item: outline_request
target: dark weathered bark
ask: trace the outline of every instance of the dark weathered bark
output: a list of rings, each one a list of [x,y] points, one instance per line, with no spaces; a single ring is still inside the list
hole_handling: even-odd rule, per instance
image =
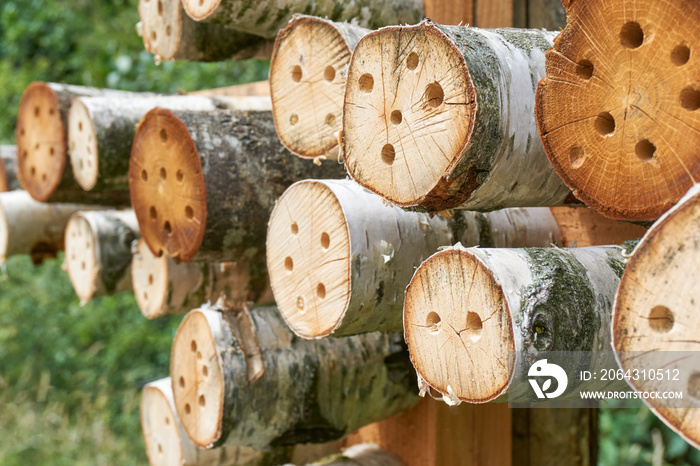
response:
[[[412,24],[421,20],[424,15],[423,2],[418,0],[388,0],[384,1],[362,0],[351,2],[344,2],[336,0],[304,0],[291,3],[283,3],[273,0],[183,0],[184,7],[189,15],[196,20],[223,25],[258,36],[274,38],[295,13],[327,18],[333,21],[350,21],[363,27],[376,28],[392,24]]]
[[[20,190],[21,188],[17,174],[17,150],[16,146],[5,145],[7,146],[0,146],[0,192],[5,192],[9,191]]]
[[[205,309],[196,310],[186,316],[175,337],[171,365],[175,403],[185,429],[194,442],[202,447],[224,444],[252,446],[321,442],[343,437],[361,426],[383,419],[407,409],[418,401],[415,391],[415,381],[400,334],[385,334],[375,333],[341,339],[301,340],[291,333],[275,308],[257,308],[250,312],[226,313]]]
[[[265,280],[264,259],[267,220],[277,198],[295,181],[306,178],[338,178],[343,176],[342,165],[325,164],[321,167],[293,156],[281,145],[275,132],[270,111],[173,112],[157,109],[148,113],[139,125],[133,147],[129,170],[129,182],[131,197],[144,239],[155,254],[165,252],[177,260],[190,261],[250,261],[252,275]]]

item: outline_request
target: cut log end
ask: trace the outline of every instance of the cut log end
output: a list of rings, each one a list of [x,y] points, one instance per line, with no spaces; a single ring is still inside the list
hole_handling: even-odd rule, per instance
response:
[[[413,364],[420,376],[434,389],[450,398],[456,397],[463,401],[478,403],[491,401],[504,392],[510,383],[512,373],[509,363],[509,357],[515,346],[509,308],[500,285],[489,270],[474,256],[465,250],[451,249],[433,255],[419,267],[407,289],[404,306],[404,321],[405,337]],[[465,293],[456,294],[455,290],[469,290]],[[483,378],[476,383],[475,378]]]
[[[223,373],[214,338],[204,313],[198,310],[193,310],[184,318],[175,336],[172,349],[171,376],[176,409],[179,414],[184,429],[195,444],[205,448],[213,444],[221,436],[222,428],[221,424],[224,399],[224,386]]]
[[[473,129],[473,115],[476,110],[475,93],[464,58],[455,45],[428,20],[411,27],[389,27],[367,35],[357,45],[349,68],[343,118],[343,151],[349,173],[356,181],[400,206],[430,205],[426,200],[444,191],[445,175],[464,151]]]
[[[176,414],[172,409],[164,393],[157,386],[149,385],[143,389],[141,401],[141,424],[148,458],[151,465],[156,466],[178,465],[183,464],[183,456],[182,447]]]
[[[209,17],[219,6],[222,0],[182,0],[182,3],[188,15],[196,21],[202,21]]]
[[[544,148],[556,171],[581,200],[610,218],[632,220],[654,220],[671,207],[700,177],[700,162],[696,151],[700,140],[700,89],[695,52],[700,50],[700,39],[691,32],[700,19],[700,6],[680,0],[665,2],[640,2],[622,8],[612,0],[602,0],[593,2],[574,2],[569,13],[567,26],[547,54],[545,78],[540,83],[537,94],[536,117]]]
[[[78,214],[73,216],[66,226],[65,245],[65,259],[70,280],[77,295],[84,302],[89,301],[96,294],[99,269],[95,248],[96,242],[91,225],[86,219]]]
[[[267,241],[268,268],[271,286],[279,309],[287,323],[295,333],[306,338],[317,338],[329,335],[340,323],[347,308],[350,296],[350,245],[349,231],[341,205],[331,190],[323,182],[303,181],[292,186],[281,197],[271,215]]]
[[[206,205],[206,190],[199,157],[194,142],[184,124],[168,110],[154,109],[148,113],[140,123],[135,136],[129,167],[129,188],[133,207],[137,217],[142,235],[152,252],[159,257],[164,251],[175,259],[188,262],[198,250],[204,234],[207,214]]]
[[[182,30],[182,10],[179,5],[180,0],[139,0],[139,11],[142,27],[141,32],[145,50],[152,53],[160,59],[166,61],[175,59],[180,46]]]
[[[89,191],[95,186],[98,178],[98,150],[97,137],[91,117],[87,108],[79,99],[73,102],[70,108],[68,120],[68,145],[73,173],[77,182],[84,190]]]
[[[132,284],[136,301],[143,314],[147,318],[152,319],[161,316],[164,308],[167,297],[168,289],[168,273],[167,258],[164,254],[159,257],[155,256],[150,250],[145,242],[141,240],[137,242],[136,249],[132,261]]]
[[[35,200],[42,202],[48,200],[61,182],[66,159],[65,130],[60,114],[58,96],[46,83],[36,82],[29,85],[23,95],[19,107],[16,131],[18,171],[23,186]]]
[[[350,60],[351,50],[345,39],[332,22],[317,17],[294,17],[278,35],[272,57],[270,69],[270,89],[273,102],[273,116],[280,140],[292,152],[301,157],[312,158],[327,154],[337,146],[338,141],[337,134],[340,129],[343,98],[347,65]]]

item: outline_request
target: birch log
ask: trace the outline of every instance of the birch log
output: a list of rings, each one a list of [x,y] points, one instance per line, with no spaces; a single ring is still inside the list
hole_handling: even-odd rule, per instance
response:
[[[327,18],[333,21],[348,21],[363,27],[376,28],[390,24],[416,23],[424,17],[423,1],[417,0],[392,0],[384,1],[362,0],[351,2],[344,2],[336,0],[322,0],[318,1],[304,0],[283,3],[271,0],[183,0],[183,5],[189,16],[198,21],[220,24],[248,33],[268,38],[275,38],[279,31],[283,29],[294,13],[298,13]]]
[[[45,259],[57,257],[57,252],[64,249],[64,237],[66,225],[73,214],[78,211],[91,208],[89,206],[74,204],[48,204],[35,201],[26,191],[17,190],[0,194],[0,263],[4,263],[8,257],[21,254],[29,254],[35,266],[39,264]]]
[[[613,344],[619,364],[623,371],[647,368],[679,371],[679,381],[629,380],[630,385],[637,391],[683,391],[683,400],[645,399],[652,412],[695,447],[700,449],[700,389],[700,374],[697,370],[698,358],[690,356],[697,353],[699,320],[697,303],[700,290],[696,278],[700,269],[700,234],[696,227],[700,219],[700,185],[695,184],[680,201],[654,224],[636,247],[623,274],[615,300],[613,320]],[[639,361],[646,361],[655,363],[646,365]]]
[[[128,174],[129,159],[137,124],[147,112],[155,108],[164,108],[172,110],[203,111],[212,111],[224,108],[233,108],[241,110],[269,110],[271,106],[269,98],[263,97],[234,97],[158,96],[138,97],[90,97],[76,98],[70,107],[68,121],[68,138],[72,171],[79,185],[86,191],[99,192],[109,192],[112,199],[119,199],[119,204],[129,204]]]
[[[406,466],[403,461],[391,452],[383,450],[374,444],[364,443],[351,446],[343,451],[342,453],[330,456],[307,466]]]
[[[65,243],[67,271],[76,294],[84,303],[101,296],[132,290],[130,269],[132,256],[131,251],[132,242],[139,238],[139,229],[133,210],[122,211],[110,210],[108,211],[78,212],[71,218],[66,227],[66,236]]]
[[[329,178],[342,177],[342,166],[326,164],[322,168],[292,156],[279,143],[269,111],[174,112],[155,108],[145,116],[137,129],[129,165],[129,184],[132,202],[145,240],[153,253],[159,255],[163,252],[180,261],[254,261],[263,264],[256,273],[264,274],[264,243],[268,216],[276,200],[289,185],[300,179],[312,177]]]
[[[342,339],[302,340],[291,333],[275,308],[257,308],[249,313],[245,311],[221,313],[210,309],[193,310],[185,317],[176,334],[172,349],[171,366],[175,404],[185,430],[196,445],[207,447],[225,444],[259,447],[263,445],[284,445],[308,442],[318,443],[343,437],[361,426],[391,416],[409,408],[418,401],[411,380],[412,373],[401,335],[376,333]]]
[[[134,248],[131,271],[133,291],[140,309],[145,317],[151,319],[168,315],[183,314],[207,302],[221,304],[230,308],[239,308],[251,301],[266,303],[274,301],[266,282],[252,283],[249,264],[229,262],[213,263],[202,262],[192,263],[177,263],[166,254],[156,257],[141,238]]]
[[[537,91],[536,119],[545,150],[556,171],[579,199],[610,218],[632,220],[654,220],[675,204],[700,176],[700,157],[696,148],[700,142],[700,75],[694,53],[700,46],[699,35],[689,33],[700,21],[700,3],[680,0],[644,1],[621,4],[614,0],[567,2],[567,25],[546,56],[546,74]]]
[[[330,335],[343,336],[375,331],[402,331],[402,310],[405,289],[417,267],[440,247],[451,245],[459,241],[468,246],[505,247],[548,246],[561,240],[559,228],[548,208],[510,209],[484,214],[460,211],[449,221],[442,217],[403,210],[386,204],[382,199],[349,180],[307,180],[293,184],[279,200],[270,217],[267,244],[268,268],[272,287],[279,310],[287,323],[296,334],[304,338],[318,338]]]
[[[6,145],[0,147],[0,192],[5,192],[17,190],[20,190],[21,188],[17,174],[17,151],[16,146]]]
[[[531,394],[530,385],[525,381],[530,366],[537,360],[539,351],[571,351],[592,352],[591,356],[583,357],[572,370],[595,370],[604,367],[614,367],[614,362],[609,360],[612,304],[619,279],[624,269],[623,248],[618,246],[561,249],[557,248],[495,249],[464,248],[458,245],[433,255],[419,267],[406,290],[404,309],[405,336],[413,365],[424,384],[421,389],[435,389],[449,402],[481,403],[494,400],[507,393],[511,401],[523,394],[509,389],[516,375],[519,379],[518,390]],[[577,382],[569,379],[569,388]],[[516,360],[508,362],[513,353]]]
[[[153,54],[156,62],[176,60],[201,61],[221,61],[229,59],[270,58],[271,42],[257,36],[236,31],[219,25],[200,23],[193,20],[185,13],[180,0],[139,0],[138,7],[140,19],[137,29],[143,40],[145,50]]]
[[[349,175],[360,184],[402,207],[418,207],[430,211],[439,211],[450,208],[465,208],[473,210],[492,210],[508,207],[550,206],[565,203],[570,193],[551,167],[540,143],[533,115],[537,82],[544,76],[544,54],[551,46],[556,33],[539,30],[498,29],[494,30],[438,25],[426,20],[418,25],[409,27],[388,27],[366,35],[356,46],[349,68],[343,115],[342,151]]]
[[[75,181],[70,165],[67,161],[68,112],[72,100],[77,97],[110,95],[116,97],[134,96],[134,93],[52,83],[34,82],[25,89],[19,107],[16,131],[18,158],[18,176],[23,187],[37,201],[94,203],[108,205],[114,205],[123,199],[112,199],[108,192],[85,193]]]
[[[341,116],[348,66],[352,51],[357,43],[370,30],[347,23],[337,23],[319,18],[301,15],[295,15],[285,28],[278,34],[270,63],[270,93],[272,97],[274,122],[281,141],[291,152],[301,157],[310,158],[322,156],[337,158],[338,146],[338,135],[341,125]]]
[[[150,466],[274,466],[280,464],[289,458],[289,448],[281,447],[264,452],[250,448],[226,446],[214,449],[198,448],[186,434],[175,409],[170,377],[152,382],[143,387],[140,408],[142,430]]]

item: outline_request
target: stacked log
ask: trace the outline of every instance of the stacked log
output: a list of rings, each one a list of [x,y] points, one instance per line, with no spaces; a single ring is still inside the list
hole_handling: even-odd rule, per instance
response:
[[[131,270],[133,291],[140,309],[145,317],[151,319],[168,315],[183,314],[207,302],[216,303],[231,308],[239,308],[253,301],[264,303],[272,302],[272,297],[268,287],[260,283],[252,283],[248,265],[244,263],[224,262],[210,263],[206,262],[186,263],[178,263],[166,254],[156,257],[149,249],[143,240],[139,240],[134,248]]]
[[[679,0],[663,2],[627,2],[622,9],[616,0],[565,2],[568,24],[546,56],[546,74],[537,91],[536,119],[545,150],[556,171],[579,199],[610,218],[633,220],[654,220],[675,204],[700,176],[700,161],[696,148],[700,140],[700,122],[697,111],[700,106],[697,68],[694,64],[692,51],[700,45],[696,35],[684,33],[693,29],[700,19],[700,5]]]
[[[185,13],[180,0],[139,0],[138,6],[140,22],[137,28],[142,38],[146,51],[153,53],[156,62],[176,60],[203,61],[220,61],[228,59],[269,58],[271,49],[271,43],[258,36],[239,32],[219,25],[196,22]]]
[[[190,17],[197,21],[224,25],[240,31],[272,39],[276,37],[278,33],[292,17],[295,12],[329,19],[333,21],[348,21],[363,27],[376,28],[391,24],[415,23],[421,20],[424,14],[423,2],[419,0],[395,0],[378,2],[370,0],[360,0],[353,2],[343,2],[336,0],[311,1],[307,0],[299,1],[292,4],[281,3],[273,0],[262,0],[252,3],[245,0],[183,0],[183,5]]]
[[[310,16],[296,15],[277,36],[270,64],[270,92],[272,99],[275,125],[281,142],[292,152],[300,157],[311,158],[326,156],[333,158],[332,152],[337,154],[338,140],[348,64],[352,51],[357,43],[369,30],[346,23],[338,23]]]
[[[250,96],[261,97],[270,97],[270,86],[268,81],[258,81],[249,83],[210,89],[188,92],[187,95],[196,95],[208,97],[246,97]]]
[[[366,443],[350,446],[340,454],[337,454],[306,466],[405,466],[405,463],[395,455],[390,452],[382,450],[377,445]]]
[[[275,132],[271,112],[224,110],[209,112],[191,112],[154,109],[143,118],[137,129],[129,165],[129,183],[131,198],[144,239],[154,254],[166,253],[178,261],[245,261],[260,265],[250,272],[254,280],[265,279],[264,242],[267,220],[275,201],[289,185],[300,179],[312,177],[325,178],[342,177],[342,168],[335,163],[319,167],[293,156],[281,146]]]
[[[2,145],[0,148],[0,192],[5,192],[9,191],[20,190],[21,188],[17,174],[17,151],[16,146],[6,145]]]
[[[649,230],[634,250],[623,275],[615,299],[613,319],[613,345],[620,367],[624,372],[645,369],[668,371],[672,375],[660,378],[630,377],[627,381],[633,389],[644,392],[672,390],[683,392],[683,399],[643,399],[654,414],[694,446],[700,448],[700,415],[698,410],[700,394],[696,352],[698,345],[697,331],[698,325],[697,302],[699,290],[696,278],[700,268],[700,238],[696,226],[700,220],[700,185],[694,185],[678,204],[661,217]],[[672,376],[677,370],[677,377]]]
[[[295,337],[286,326],[275,308],[258,308],[249,312],[225,313],[203,308],[191,312],[184,318],[174,339],[171,362],[171,373],[175,405],[185,430],[196,445],[208,448],[224,444],[256,447],[326,441],[343,437],[363,425],[385,418],[409,408],[420,399],[414,393],[412,374],[400,334],[385,334],[375,333],[341,339],[303,340]]]
[[[350,181],[322,180],[307,180],[292,185],[279,200],[270,218],[267,243],[268,268],[273,291],[282,316],[296,334],[305,338],[318,338],[330,335],[343,336],[374,331],[402,331],[402,312],[404,291],[416,267],[442,246],[448,246],[458,242],[468,246],[507,247],[548,246],[561,240],[558,224],[547,208],[511,209],[484,214],[462,211],[456,213],[452,219],[415,212],[407,212],[397,207],[388,205],[380,198]]]
[[[132,289],[130,270],[132,256],[131,251],[132,242],[139,238],[139,230],[134,212],[130,210],[123,211],[108,210],[104,211],[79,212],[72,216],[67,225],[65,237],[66,267],[74,289],[83,304],[91,299]]]
[[[343,115],[342,151],[350,176],[363,186],[402,207],[418,207],[431,211],[459,208],[475,210],[493,210],[507,207],[552,206],[567,202],[570,193],[549,164],[539,139],[533,116],[536,84],[544,75],[544,54],[551,46],[556,33],[539,30],[494,30],[438,25],[427,20],[416,26],[384,28],[366,35],[356,46],[349,68]]]

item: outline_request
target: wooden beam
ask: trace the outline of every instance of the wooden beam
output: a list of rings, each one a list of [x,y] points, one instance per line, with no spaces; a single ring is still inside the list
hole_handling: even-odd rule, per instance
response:
[[[434,0],[424,0],[425,16],[440,24],[455,25],[459,24],[466,25],[472,25],[474,16],[474,4],[473,0],[458,0],[454,1]]]

